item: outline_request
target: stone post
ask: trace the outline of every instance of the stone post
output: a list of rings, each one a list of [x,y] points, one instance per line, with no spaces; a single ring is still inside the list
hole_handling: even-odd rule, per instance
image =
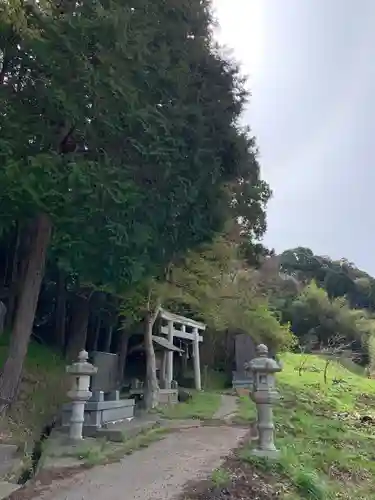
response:
[[[171,383],[173,379],[173,367],[174,355],[173,351],[169,351],[167,352],[166,375],[165,388],[167,389],[171,389]],[[168,342],[172,344],[173,344],[174,340],[174,324],[172,320],[168,320]]]
[[[82,439],[82,434],[84,419],[84,411],[86,402],[91,398],[92,394],[90,390],[90,379],[92,375],[96,374],[98,369],[87,361],[88,359],[88,353],[83,349],[79,354],[78,361],[69,366],[66,367],[66,372],[74,378],[71,389],[67,395],[72,401],[72,409],[70,421],[69,438],[75,441]]]
[[[166,375],[168,360],[168,351],[165,349],[163,352],[159,379],[160,377],[160,387],[163,389],[167,388],[166,387],[166,383],[167,373]]]
[[[193,355],[194,369],[195,389],[199,391],[201,390],[201,378],[200,363],[199,340],[199,332],[198,328],[194,327],[193,330],[194,335],[193,346]]]
[[[257,413],[258,443],[257,448],[252,450],[252,454],[259,457],[276,458],[279,453],[275,446],[274,441],[273,404],[279,400],[279,394],[275,388],[275,373],[281,371],[280,365],[273,359],[268,357],[268,347],[262,344],[257,347],[257,357],[248,363],[246,367],[251,374],[252,384],[252,389],[250,393],[250,398],[256,403]]]

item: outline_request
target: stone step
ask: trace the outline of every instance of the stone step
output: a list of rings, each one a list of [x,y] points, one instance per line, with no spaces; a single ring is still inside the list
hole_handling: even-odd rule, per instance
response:
[[[201,427],[203,423],[199,420],[195,419],[187,419],[183,420],[173,419],[163,419],[160,421],[160,425],[165,428],[172,430],[181,430]]]
[[[135,437],[139,434],[146,431],[150,430],[157,425],[157,419],[154,420],[137,422],[137,420],[131,422],[115,424],[109,426],[105,428],[97,429],[95,432],[95,437],[104,437],[110,441],[117,442],[121,442],[126,439],[130,439]]]
[[[20,470],[19,469],[21,461],[19,459],[13,458],[14,459],[2,460],[0,462],[0,480],[13,473],[18,473],[16,472]]]
[[[10,494],[18,490],[21,486],[4,481],[0,481],[0,500],[2,500],[8,498]]]
[[[18,449],[17,445],[9,444],[0,444],[0,462],[12,459],[16,456]]]
[[[0,480],[7,478],[8,475],[16,472],[20,465],[20,461],[17,456],[18,448],[16,445],[8,444],[0,444]]]

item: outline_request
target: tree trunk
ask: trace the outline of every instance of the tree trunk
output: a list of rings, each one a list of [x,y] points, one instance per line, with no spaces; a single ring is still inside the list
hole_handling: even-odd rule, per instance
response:
[[[18,227],[18,223],[16,223],[16,226],[14,231],[13,232],[12,236],[16,235],[14,236],[16,237],[11,237],[9,242],[9,246],[6,247],[5,256],[5,262],[4,269],[5,270],[1,269],[3,282],[2,285],[5,290],[9,282],[8,278],[9,268],[11,266],[11,273],[13,269],[14,253],[17,237],[19,232]],[[13,258],[11,258],[12,252],[13,254]],[[10,261],[12,261],[12,266],[10,263]]]
[[[19,259],[21,239],[21,228],[19,223],[17,223],[16,232],[15,242],[13,250],[13,256],[9,290],[9,297],[7,307],[7,311],[5,325],[6,328],[11,328],[15,312],[16,304],[17,294],[19,287],[18,283],[19,275]]]
[[[109,322],[107,326],[107,329],[106,333],[104,351],[107,352],[111,352],[111,349],[113,337],[114,328],[118,326],[118,315],[117,311],[112,311],[112,312],[109,317]]]
[[[4,303],[0,300],[0,335],[3,333],[4,329],[6,315],[7,309]]]
[[[111,348],[113,332],[113,326],[111,323],[107,329],[105,341],[104,352],[111,352]]]
[[[66,352],[66,356],[69,361],[75,361],[77,358],[80,351],[86,347],[87,334],[90,309],[90,298],[86,295],[77,295],[74,298],[72,306],[72,315],[70,328],[71,330],[69,336],[67,348]]]
[[[30,252],[28,257],[23,285],[19,298],[7,357],[0,376],[0,414],[4,413],[8,405],[12,403],[16,397],[19,384],[31,334],[41,285],[43,276],[48,246],[50,241],[52,226],[50,218],[45,214],[39,214],[34,221],[34,230],[30,247]]]
[[[100,332],[101,328],[101,313],[99,312],[96,319],[96,323],[93,340],[92,346],[92,350],[95,351],[97,351],[98,347]]]
[[[151,314],[148,314],[145,321],[144,344],[146,356],[146,378],[144,398],[146,411],[155,408],[158,404],[158,397],[159,387],[156,372],[156,360],[152,337],[153,333],[153,327],[155,320],[153,319]]]
[[[118,350],[118,382],[121,387],[123,381],[126,364],[130,334],[126,332],[123,331],[120,335]]]
[[[66,319],[66,280],[62,270],[58,270],[57,287],[56,307],[55,326],[55,333],[56,343],[63,353],[65,350]]]

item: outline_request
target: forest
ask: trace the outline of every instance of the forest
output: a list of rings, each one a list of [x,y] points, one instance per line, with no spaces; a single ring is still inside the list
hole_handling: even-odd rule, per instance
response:
[[[0,413],[5,413],[16,400],[30,339],[49,346],[70,362],[81,348],[100,349],[120,354],[120,371],[124,369],[128,338],[135,329],[143,328],[147,358],[147,405],[153,407],[157,388],[152,332],[160,306],[207,323],[205,363],[212,369],[231,370],[231,338],[241,331],[278,349],[329,348],[334,340],[358,353],[358,362],[371,365],[374,340],[375,280],[345,260],[337,262],[302,247],[277,255],[260,244],[266,228],[266,207],[272,191],[261,175],[256,141],[250,129],[242,125],[241,116],[250,98],[241,69],[214,40],[212,11],[209,0],[191,0],[152,2],[145,0],[74,2],[68,0],[31,2],[12,0],[1,5],[0,16],[0,299],[6,309],[3,336],[9,336],[8,354],[0,372]]]

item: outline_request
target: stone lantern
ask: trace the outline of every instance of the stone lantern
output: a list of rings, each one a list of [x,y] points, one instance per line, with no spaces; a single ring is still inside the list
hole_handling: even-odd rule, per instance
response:
[[[248,363],[246,367],[250,375],[252,383],[252,388],[250,394],[251,399],[255,402],[257,410],[257,414],[258,444],[256,449],[252,450],[253,455],[261,457],[276,458],[279,453],[275,446],[274,441],[273,404],[279,400],[279,394],[275,387],[275,373],[280,372],[282,369],[278,363],[273,359],[268,357],[268,347],[262,344],[257,347],[257,357]]]
[[[69,366],[66,367],[66,372],[72,376],[73,381],[72,386],[67,395],[72,400],[71,409],[71,414],[69,432],[69,438],[73,440],[81,440],[84,420],[85,403],[91,398],[92,394],[90,390],[90,379],[92,375],[96,374],[98,369],[88,362],[88,353],[83,349],[79,354],[78,361]]]

